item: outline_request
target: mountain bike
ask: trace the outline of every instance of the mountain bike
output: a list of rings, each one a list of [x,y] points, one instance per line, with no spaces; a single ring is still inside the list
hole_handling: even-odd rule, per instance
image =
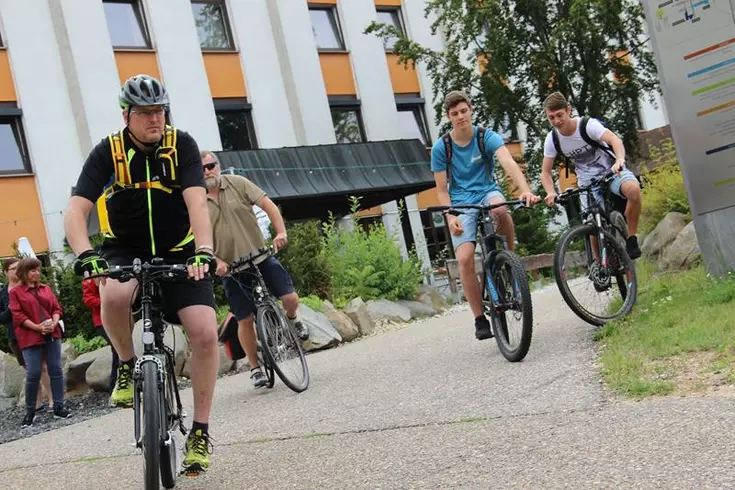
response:
[[[612,209],[608,186],[615,176],[614,172],[608,172],[586,186],[568,190],[557,196],[556,201],[562,204],[570,202],[575,197],[584,195],[588,203],[581,224],[573,226],[562,235],[556,247],[554,259],[554,272],[557,285],[564,300],[576,315],[592,325],[599,326],[630,313],[636,300],[637,292],[637,281],[634,265],[626,250],[627,226],[624,216],[615,209],[608,213],[605,209]],[[597,297],[603,294],[609,298],[603,301]],[[583,306],[585,300],[591,300],[591,306]]]
[[[455,216],[462,214],[482,213],[477,225],[483,267],[482,294],[484,309],[490,316],[494,335],[501,354],[510,362],[518,362],[525,358],[531,345],[533,320],[532,315],[532,301],[526,272],[518,255],[508,250],[506,240],[495,232],[495,224],[489,211],[504,206],[513,206],[515,210],[525,205],[520,199],[505,202],[487,205],[468,205],[434,206],[427,208],[427,211],[445,211]],[[509,329],[515,322],[520,326],[516,329]]]
[[[275,382],[274,371],[285,385],[297,393],[303,392],[308,388],[310,377],[305,353],[294,330],[277,300],[269,291],[256,261],[267,258],[275,253],[273,246],[267,246],[235,260],[228,266],[228,277],[234,280],[245,294],[249,295],[248,289],[237,276],[242,274],[250,275],[254,281],[252,297],[256,308],[255,325],[263,365],[268,382],[267,387],[272,388]]]
[[[143,451],[145,489],[159,489],[159,482],[165,488],[173,488],[176,483],[179,451],[176,435],[177,428],[184,437],[188,434],[183,422],[186,415],[183,410],[174,368],[175,364],[174,351],[164,343],[163,338],[167,325],[163,320],[162,298],[159,285],[160,281],[188,279],[186,264],[164,264],[163,259],[153,258],[149,264],[137,258],[128,266],[111,265],[106,273],[93,275],[89,277],[105,277],[123,282],[133,279],[138,280],[140,312],[142,327],[143,353],[135,362],[133,375],[134,397],[134,435],[135,446]]]

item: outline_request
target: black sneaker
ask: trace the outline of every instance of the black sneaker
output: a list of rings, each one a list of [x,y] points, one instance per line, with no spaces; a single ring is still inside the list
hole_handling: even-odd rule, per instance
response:
[[[259,366],[255,368],[251,369],[251,374],[250,376],[254,386],[256,389],[265,386],[268,382],[267,378]]]
[[[628,237],[626,241],[626,250],[630,258],[634,260],[641,257],[642,253],[640,249],[638,244],[637,237],[634,235]]]
[[[307,341],[309,338],[309,332],[308,327],[304,325],[301,321],[289,319],[291,322],[295,332],[296,332],[298,338],[302,341]]]
[[[71,417],[71,413],[63,407],[55,407],[53,413],[53,417],[56,419],[66,419]]]
[[[35,418],[35,411],[27,411],[26,414],[23,419],[21,424],[21,428],[29,427],[32,426]]]
[[[477,340],[483,340],[493,338],[493,334],[491,328],[489,320],[483,315],[475,318],[475,326],[476,330],[475,335]]]

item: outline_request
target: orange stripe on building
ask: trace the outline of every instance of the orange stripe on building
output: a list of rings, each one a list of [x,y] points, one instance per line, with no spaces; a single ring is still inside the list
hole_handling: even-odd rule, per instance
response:
[[[375,5],[378,7],[400,7],[402,2],[402,0],[375,0]]]
[[[398,61],[398,55],[387,52],[386,56],[394,94],[416,94],[421,93],[417,74],[413,62],[409,62],[407,66]]]
[[[156,53],[152,51],[137,51],[115,50],[115,58],[121,85],[126,80],[131,77],[138,74],[146,74],[154,77],[162,81],[157,61]]]
[[[319,54],[320,64],[326,90],[328,95],[356,95],[356,88],[349,53],[339,53],[323,52]]]
[[[228,98],[247,97],[246,85],[240,60],[239,53],[233,52],[204,52],[203,59],[209,83],[211,94],[213,98]]]
[[[6,257],[14,255],[13,246],[19,237],[27,237],[36,253],[48,251],[48,239],[41,207],[34,176],[0,177],[0,238],[0,256]]]
[[[11,69],[7,50],[0,48],[0,102],[16,102],[17,97],[14,86],[14,82]]]

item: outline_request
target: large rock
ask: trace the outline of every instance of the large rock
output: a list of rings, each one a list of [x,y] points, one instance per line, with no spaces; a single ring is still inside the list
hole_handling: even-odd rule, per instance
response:
[[[323,307],[322,311],[339,333],[343,341],[348,342],[353,340],[358,337],[360,333],[358,327],[350,318],[347,314],[339,310],[328,301],[324,301]]]
[[[416,294],[416,299],[421,302],[434,308],[438,312],[447,308],[447,300],[436,288],[424,285],[419,288]]]
[[[660,221],[652,232],[646,236],[641,249],[645,257],[652,260],[656,260],[660,258],[665,248],[675,240],[677,236],[687,224],[687,219],[685,214],[674,212],[670,212]]]
[[[676,237],[674,241],[663,252],[661,263],[662,267],[670,269],[688,268],[702,256],[699,246],[694,226],[694,222],[689,222]]]
[[[168,325],[163,338],[165,344],[174,350],[175,370],[177,375],[181,375],[185,362],[186,362],[189,349],[188,341],[181,328],[176,325]],[[142,320],[139,320],[135,325],[133,332],[133,342],[136,356],[141,356],[143,352],[142,333]]]
[[[68,368],[66,374],[64,372],[67,390],[77,386],[86,383],[86,372],[89,367],[96,359],[102,349],[98,349],[98,350],[82,354],[68,364]]]
[[[112,353],[110,347],[108,346],[93,351],[96,355],[95,359],[86,370],[85,377],[86,384],[92,389],[96,391],[106,391],[109,386],[110,377],[112,362]]]
[[[365,336],[372,334],[375,328],[375,324],[369,313],[366,305],[361,298],[354,298],[344,309],[344,311],[353,322],[357,325],[360,335]]]
[[[374,321],[385,320],[399,323],[410,321],[412,317],[411,309],[388,300],[380,299],[378,300],[371,300],[366,303],[367,309],[370,316]]]
[[[302,345],[306,351],[310,351],[328,348],[333,346],[341,342],[342,338],[340,334],[335,328],[325,314],[320,312],[316,312],[302,303],[298,308],[297,314],[302,323],[309,328],[309,339]]]
[[[19,365],[15,357],[11,354],[0,351],[0,397],[6,397],[13,398],[18,396],[25,383],[26,372],[24,368]]]
[[[61,349],[61,356],[62,366],[67,366],[69,362],[73,361],[78,355],[77,351],[75,346],[69,342],[63,342]]]
[[[399,300],[395,304],[408,308],[413,318],[414,317],[427,317],[432,316],[438,313],[436,309],[432,306],[419,301],[403,300]]]

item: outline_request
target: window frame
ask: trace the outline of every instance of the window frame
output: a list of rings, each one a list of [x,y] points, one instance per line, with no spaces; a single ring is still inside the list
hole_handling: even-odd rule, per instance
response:
[[[233,113],[242,112],[245,114],[247,129],[247,134],[252,147],[248,150],[222,150],[225,151],[248,151],[260,149],[258,143],[252,116],[252,104],[248,102],[247,98],[214,98],[213,101],[215,119],[219,113]],[[219,134],[219,124],[217,124],[218,129]],[[220,144],[222,142],[220,136]]]
[[[368,141],[367,135],[361,111],[361,101],[354,96],[329,96],[328,101],[329,101],[330,117],[332,117],[332,111],[345,112],[356,112],[358,126],[361,138],[361,142],[350,142],[348,143],[337,141],[337,144],[343,144],[364,143]],[[338,139],[333,119],[332,119],[334,135],[336,140]]]
[[[146,12],[142,0],[102,0],[103,8],[105,3],[116,4],[130,4],[132,8],[145,42],[145,46],[128,46],[122,45],[118,46],[113,43],[111,38],[111,42],[113,50],[151,50],[153,47],[150,31],[148,26]]]
[[[33,175],[33,170],[30,161],[27,142],[24,129],[22,117],[22,110],[17,108],[13,103],[8,104],[4,103],[0,103],[0,124],[9,124],[15,137],[18,148],[23,165],[23,168],[18,169],[0,170],[0,177],[8,176]]]
[[[417,123],[418,121],[419,130],[424,137],[426,147],[432,145],[432,138],[425,110],[425,100],[417,95],[396,95],[395,98],[396,108],[397,112],[412,112],[415,119],[418,114]]]
[[[405,37],[407,35],[407,31],[401,10],[401,7],[397,6],[393,7],[385,6],[376,6],[376,13],[388,13],[392,15],[395,14],[398,21],[398,28]],[[392,53],[394,52],[392,47],[388,48],[385,44],[385,41],[383,41],[383,46],[386,53]]]
[[[220,48],[202,47],[200,42],[200,48],[202,52],[228,52],[237,51],[234,39],[234,34],[232,29],[226,0],[191,0],[189,4],[216,4],[221,6],[222,18],[228,40],[229,47],[225,48]]]
[[[329,16],[330,23],[337,36],[340,47],[336,48],[321,48],[317,43],[316,36],[314,40],[318,52],[334,53],[345,52],[347,51],[343,30],[340,22],[338,10],[336,5],[332,4],[308,3],[308,9],[310,13],[310,23],[313,30],[314,25],[311,21],[311,10],[327,11]]]

